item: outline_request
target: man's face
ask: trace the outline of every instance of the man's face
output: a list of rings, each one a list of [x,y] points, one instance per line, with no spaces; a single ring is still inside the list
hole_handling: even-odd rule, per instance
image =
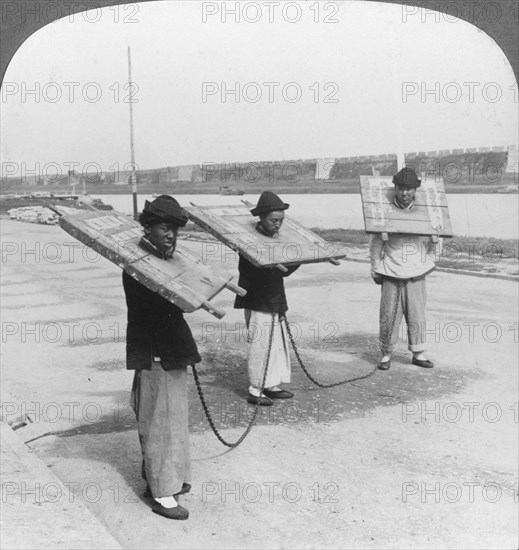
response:
[[[145,227],[145,233],[150,242],[163,252],[173,251],[176,245],[178,229],[176,225],[168,223],[161,223],[159,224],[155,224],[151,226]]]
[[[273,236],[278,233],[283,223],[284,217],[284,211],[274,211],[260,217],[260,222],[265,232],[271,236]]]
[[[416,189],[414,188],[410,188],[398,186],[395,186],[395,191],[397,199],[402,205],[407,206],[411,204],[415,197]]]

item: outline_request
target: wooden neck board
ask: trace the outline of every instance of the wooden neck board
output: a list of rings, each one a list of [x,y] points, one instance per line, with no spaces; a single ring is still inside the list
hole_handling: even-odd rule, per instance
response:
[[[443,180],[423,179],[420,187],[416,189],[415,203],[412,209],[404,210],[397,207],[393,201],[395,194],[391,177],[360,176],[360,187],[366,233],[394,233],[413,234],[427,236],[452,237],[453,233],[449,213]]]
[[[210,267],[184,246],[177,244],[173,258],[164,260],[138,246],[143,234],[142,227],[137,222],[123,214],[115,211],[102,211],[96,210],[62,215],[59,220],[60,225],[65,231],[121,268],[149,289],[157,293],[186,312],[192,312],[202,307],[220,319],[225,313],[208,302],[225,287],[243,296],[246,291],[231,283],[232,276],[222,270],[216,274]]]
[[[231,205],[227,206],[198,206],[186,207],[185,210],[192,221],[214,236],[220,241],[244,257],[256,267],[278,267],[283,270],[283,266],[327,261],[338,264],[338,259],[343,258],[347,255],[336,245],[329,243],[293,219],[285,215],[284,221],[278,235],[270,237],[259,232],[256,228],[259,218],[253,216],[250,212],[251,205]]]

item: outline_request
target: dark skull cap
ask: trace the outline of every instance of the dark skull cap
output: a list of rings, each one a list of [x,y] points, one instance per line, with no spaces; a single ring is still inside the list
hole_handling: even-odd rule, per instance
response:
[[[139,220],[142,225],[153,225],[159,223],[170,223],[180,227],[185,226],[188,220],[188,217],[176,199],[168,195],[161,195],[151,202],[145,200],[145,205],[143,210],[139,217]]]
[[[270,191],[264,191],[261,195],[259,199],[256,207],[250,211],[253,216],[258,216],[262,214],[266,214],[273,211],[280,211],[285,210],[289,208],[289,204],[285,203],[274,193]]]
[[[417,176],[414,170],[408,167],[403,167],[393,178],[392,183],[400,187],[409,188],[418,188],[421,184],[421,180]]]

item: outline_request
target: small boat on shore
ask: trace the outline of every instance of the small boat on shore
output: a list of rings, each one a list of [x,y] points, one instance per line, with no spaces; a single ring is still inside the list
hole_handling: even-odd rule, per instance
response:
[[[24,206],[26,207],[13,208],[9,209],[7,213],[11,219],[32,223],[36,223],[48,225],[56,225],[58,222],[58,216],[54,212],[43,206]]]
[[[13,209],[43,207],[47,207],[54,204],[79,209],[90,209],[93,207],[99,210],[113,210],[112,206],[104,203],[101,199],[93,198],[88,195],[56,194],[48,193],[32,193],[23,195],[17,194],[5,195],[0,196],[0,214],[6,214]]]
[[[519,187],[516,185],[507,185],[507,186],[497,189],[497,193],[515,193],[519,192]]]
[[[104,203],[101,199],[92,197],[86,194],[80,195],[41,193],[33,193],[22,195],[5,195],[0,197],[0,214],[7,214],[12,219],[25,222],[49,225],[54,225],[58,223],[58,215],[49,207],[54,206],[58,206],[62,209],[71,211],[96,209],[99,210],[113,210],[112,206]]]
[[[108,204],[105,204],[102,200],[98,198],[94,198],[86,194],[78,196],[76,201],[80,208],[84,206],[88,208],[93,207],[98,210],[113,210],[112,206]]]
[[[223,186],[219,187],[219,194],[224,196],[231,195],[244,195],[244,191],[239,189],[231,188],[228,186]]]

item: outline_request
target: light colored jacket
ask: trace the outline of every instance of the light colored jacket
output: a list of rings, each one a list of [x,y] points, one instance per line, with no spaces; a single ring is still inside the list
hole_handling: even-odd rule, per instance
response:
[[[371,234],[369,247],[371,264],[371,276],[381,275],[399,279],[421,278],[435,269],[435,244],[431,242],[429,238],[410,234],[390,234],[387,241],[383,241],[381,234]]]

